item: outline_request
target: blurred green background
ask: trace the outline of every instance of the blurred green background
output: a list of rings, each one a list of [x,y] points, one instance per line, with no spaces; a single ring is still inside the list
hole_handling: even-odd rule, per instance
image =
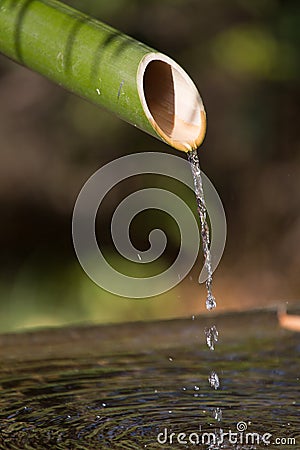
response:
[[[300,150],[299,118],[300,114],[300,2],[296,0],[113,0],[69,0],[68,4],[92,15],[170,56],[185,68],[197,85],[204,101],[208,117],[208,132],[200,153],[201,167],[213,182],[223,201],[228,221],[228,238],[224,256],[214,276],[214,292],[218,302],[218,311],[254,308],[284,302],[299,304],[300,294]],[[201,259],[182,283],[167,293],[154,299],[136,300],[115,297],[94,285],[81,269],[74,253],[71,237],[71,219],[74,203],[83,184],[98,168],[120,156],[142,151],[162,151],[184,156],[160,142],[33,73],[0,55],[0,187],[1,219],[0,332],[81,322],[110,322],[164,318],[197,314],[205,311],[205,288],[197,283]],[[146,213],[145,218],[139,217],[132,232],[134,244],[144,250],[150,227],[157,227],[156,221],[170,233],[170,249],[158,264],[164,267],[173,256],[178,238],[176,226],[164,215]],[[109,217],[128,189],[139,189],[154,183],[137,177],[130,188],[116,187],[101,211],[101,217],[109,223]],[[108,232],[100,239],[108,257],[115,258]],[[193,193],[185,193],[188,203],[196,209]],[[182,188],[177,184],[171,188],[178,194]]]

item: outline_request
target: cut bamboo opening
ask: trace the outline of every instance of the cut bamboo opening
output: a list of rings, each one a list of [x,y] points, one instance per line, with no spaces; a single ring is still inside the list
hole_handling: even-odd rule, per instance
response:
[[[149,53],[142,60],[139,67],[137,79],[138,90],[141,102],[146,116],[157,133],[165,141],[170,145],[180,150],[189,151],[200,146],[204,138],[206,127],[206,116],[202,100],[196,87],[191,79],[183,69],[174,61],[165,55],[158,53]]]

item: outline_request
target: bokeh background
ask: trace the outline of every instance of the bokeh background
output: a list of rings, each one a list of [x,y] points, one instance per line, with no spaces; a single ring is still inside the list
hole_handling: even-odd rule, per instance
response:
[[[281,303],[300,304],[300,137],[299,128],[300,106],[300,2],[296,0],[113,0],[69,0],[69,4],[98,18],[169,55],[185,68],[197,85],[203,98],[208,116],[208,133],[199,154],[202,168],[217,188],[225,208],[228,222],[228,238],[224,256],[214,276],[214,292],[218,302],[218,311],[268,307]],[[201,261],[196,264],[187,278],[175,288],[158,298],[139,300],[119,298],[105,292],[92,283],[82,270],[75,256],[71,238],[71,219],[74,203],[83,184],[98,168],[120,156],[142,151],[176,152],[160,142],[57,86],[38,75],[0,55],[0,197],[1,211],[0,234],[1,245],[0,304],[0,332],[82,322],[111,322],[154,319],[192,315],[205,312],[205,288],[197,283]],[[176,253],[176,227],[166,216],[149,212],[144,217],[139,217],[132,231],[133,243],[145,250],[149,229],[159,224],[170,232],[169,250],[159,263],[163,268]],[[109,224],[109,218],[125,193],[153,184],[151,180],[137,177],[129,187],[117,187],[103,206],[100,217]],[[108,257],[115,259],[108,231],[100,239]],[[188,202],[195,209],[193,193],[185,193]],[[179,195],[182,188],[176,185],[173,189]]]

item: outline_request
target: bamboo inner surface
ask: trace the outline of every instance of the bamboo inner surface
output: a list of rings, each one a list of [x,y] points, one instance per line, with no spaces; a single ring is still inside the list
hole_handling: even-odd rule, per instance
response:
[[[171,66],[168,65],[159,61],[151,61],[145,70],[143,82],[145,97],[149,110],[158,126],[169,136],[172,136],[175,124],[175,97],[173,75]]]

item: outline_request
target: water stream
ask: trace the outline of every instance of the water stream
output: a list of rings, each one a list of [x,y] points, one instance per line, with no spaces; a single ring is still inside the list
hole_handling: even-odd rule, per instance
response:
[[[187,154],[191,169],[193,178],[195,194],[196,198],[198,214],[199,214],[201,229],[201,237],[203,252],[204,260],[204,264],[207,270],[207,275],[206,286],[207,292],[206,307],[209,311],[216,307],[216,301],[212,293],[212,277],[213,273],[212,269],[210,247],[210,234],[209,227],[207,221],[207,211],[203,189],[200,165],[197,151],[196,149],[188,152]]]
[[[207,210],[203,188],[200,165],[197,149],[188,152],[188,159],[191,168],[197,205],[197,209],[200,220],[201,232],[201,237],[204,260],[204,265],[207,270],[206,291],[207,289],[206,307],[209,311],[216,308],[216,300],[212,293],[213,270],[212,270],[210,246],[210,235],[209,226],[207,220]],[[218,341],[219,332],[214,324],[205,329],[206,342],[208,347],[211,351],[214,351],[215,345]],[[220,388],[220,382],[219,377],[216,371],[212,370],[209,376],[208,380],[210,387],[216,390]],[[218,407],[213,412],[213,417],[218,419],[220,421],[222,418],[222,410]]]

